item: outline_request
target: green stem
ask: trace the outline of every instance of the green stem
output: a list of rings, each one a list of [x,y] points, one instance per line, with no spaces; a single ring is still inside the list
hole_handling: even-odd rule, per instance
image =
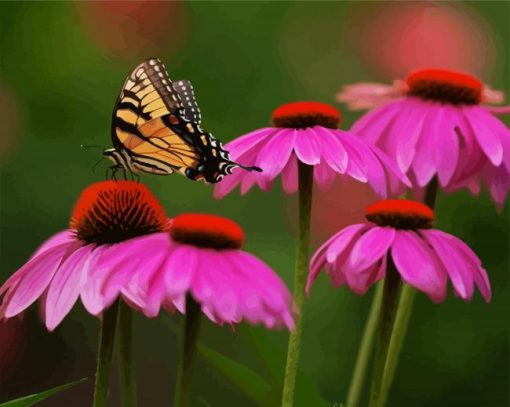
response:
[[[370,407],[383,407],[386,403],[393,380],[412,312],[416,290],[409,286],[404,286],[401,291],[397,309],[393,311],[393,321],[387,344],[380,350],[382,354],[376,356],[374,363],[374,367]],[[432,209],[434,209],[438,188],[438,180],[435,176],[426,187],[423,202]],[[382,337],[385,328],[383,323],[380,328]],[[381,314],[383,319],[386,312],[383,307]],[[386,279],[389,277],[387,271]],[[390,269],[390,262],[387,269]],[[391,265],[394,270],[392,261]]]
[[[382,303],[384,282],[379,282],[377,285],[370,309],[369,314],[363,333],[362,339],[358,353],[353,374],[351,380],[346,403],[346,407],[358,407],[363,389],[368,365],[372,352],[374,340],[378,324],[380,308]]]
[[[382,392],[381,405],[385,405],[394,377],[403,345],[413,307],[416,291],[414,288],[408,285],[404,285],[400,297],[398,308],[395,319],[392,337],[388,351],[387,360],[382,382]]]
[[[299,311],[299,315],[297,316],[295,330],[290,332],[282,397],[282,407],[292,407],[294,398],[296,376],[299,358],[303,316],[303,307],[305,296],[305,286],[308,273],[310,231],[313,179],[313,167],[299,162],[298,167],[299,201],[299,232],[296,249],[296,259],[294,279],[294,301]]]
[[[119,302],[118,299],[109,309],[104,312],[100,328],[98,350],[93,407],[107,407],[108,403],[109,389],[109,382],[111,370],[115,336],[116,325]]]
[[[175,392],[174,407],[182,407],[187,406],[189,402],[192,379],[193,364],[195,358],[200,327],[201,315],[201,306],[188,294],[186,298],[186,313],[183,319],[181,337],[179,360],[178,367]]]
[[[382,389],[383,378],[390,342],[392,337],[392,333],[402,281],[390,257],[388,261],[384,283],[382,304],[378,324],[379,330],[379,334],[375,352],[372,384],[370,396],[370,407],[382,407],[381,399],[383,398]]]
[[[122,407],[133,407],[136,403],[135,383],[133,365],[132,342],[132,338],[133,334],[132,329],[132,310],[125,302],[121,301],[119,305],[118,327],[119,347],[119,360],[120,376],[122,399]]]

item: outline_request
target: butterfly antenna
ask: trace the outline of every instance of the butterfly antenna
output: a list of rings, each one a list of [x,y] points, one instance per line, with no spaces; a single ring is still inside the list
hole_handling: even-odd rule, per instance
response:
[[[88,145],[82,144],[81,143],[80,148],[99,148],[105,150],[103,149],[107,149],[103,146],[97,145]]]

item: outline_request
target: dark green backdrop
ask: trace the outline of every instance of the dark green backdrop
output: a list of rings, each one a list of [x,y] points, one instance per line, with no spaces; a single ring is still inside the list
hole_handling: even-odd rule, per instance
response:
[[[0,4],[0,117],[1,210],[0,283],[16,270],[46,237],[66,227],[73,203],[84,186],[104,178],[105,162],[99,165],[95,174],[90,169],[100,156],[100,149],[80,149],[82,143],[108,146],[111,109],[127,70],[152,53],[164,60],[173,79],[191,78],[203,113],[204,126],[225,142],[247,131],[267,125],[272,109],[283,103],[296,100],[318,100],[336,105],[334,95],[344,83],[369,80],[392,81],[391,67],[373,62],[378,51],[406,60],[399,50],[385,48],[383,30],[380,44],[369,46],[355,40],[362,25],[369,26],[381,3],[321,2],[213,2],[128,4],[12,2]],[[448,196],[440,194],[437,212],[438,226],[463,238],[478,253],[489,273],[494,293],[492,304],[485,304],[478,294],[469,305],[451,296],[441,305],[434,305],[423,295],[419,295],[390,400],[390,406],[507,406],[509,385],[508,324],[509,221],[508,206],[499,215],[485,190],[480,199],[463,192]],[[359,298],[346,289],[335,290],[323,276],[315,287],[306,310],[297,406],[312,406],[318,394],[330,405],[344,400],[362,328],[373,291]],[[5,370],[0,372],[0,402],[93,374],[98,321],[77,306],[56,331],[48,334],[40,322],[34,306],[16,326],[18,333]],[[269,194],[255,191],[242,198],[236,193],[219,202],[212,199],[212,188],[179,177],[143,177],[171,215],[188,210],[227,214],[246,229],[247,247],[274,267],[290,287],[292,279],[294,197],[284,196],[278,183]],[[176,337],[171,328],[179,322],[178,316],[148,320],[137,314],[135,340],[139,401],[142,406],[169,405],[172,398],[176,356]],[[260,373],[276,384],[283,373],[287,334],[242,324],[234,330],[204,322],[203,343]],[[492,58],[481,73],[484,81],[510,94],[508,56],[510,7],[507,2],[474,2],[445,4],[475,17],[493,40],[486,44]],[[196,370],[194,406],[226,406],[255,405],[219,371],[202,357]],[[321,217],[341,225],[359,220],[369,193],[336,188],[322,205]],[[92,381],[45,402],[46,406],[90,406]],[[1,346],[8,346],[5,338],[13,333],[0,323]],[[345,129],[360,115],[344,111]],[[315,246],[330,234],[316,228]],[[466,56],[478,34],[465,38]],[[413,52],[434,53],[433,46]],[[392,3],[394,11],[410,3]],[[119,399],[114,388],[113,406]]]

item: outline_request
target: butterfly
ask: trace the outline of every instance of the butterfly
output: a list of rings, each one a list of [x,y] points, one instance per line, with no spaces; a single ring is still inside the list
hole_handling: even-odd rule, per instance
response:
[[[262,171],[257,167],[247,167],[230,160],[229,154],[218,140],[201,128],[201,114],[195,98],[191,82],[187,80],[171,81],[164,65],[159,59],[150,58],[134,68],[126,78],[113,110],[111,129],[113,148],[105,150],[103,154],[113,162],[112,170],[124,169],[136,174],[140,172],[161,175],[166,175],[176,172],[180,173],[193,180],[203,180],[209,183],[219,182],[225,175],[231,174],[234,167],[250,171]]]

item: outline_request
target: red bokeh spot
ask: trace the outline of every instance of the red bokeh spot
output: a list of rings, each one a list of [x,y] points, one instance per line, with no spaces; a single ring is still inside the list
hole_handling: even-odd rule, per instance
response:
[[[244,231],[237,223],[227,218],[215,215],[205,214],[190,213],[179,215],[173,218],[170,230],[170,234],[174,240],[181,243],[190,244],[200,247],[206,247],[220,249],[237,249],[241,248],[244,242]]]
[[[76,3],[82,21],[86,32],[96,43],[108,53],[117,56],[131,57],[138,56],[145,56],[162,53],[166,55],[174,52],[183,41],[189,29],[189,21],[186,2],[176,1],[91,1]]]
[[[372,66],[377,71],[390,78],[401,78],[409,71],[426,66],[441,66],[449,69],[470,71],[480,75],[485,74],[493,68],[496,54],[496,43],[489,25],[481,16],[470,9],[469,5],[427,1],[418,2],[378,2],[366,4],[353,3],[350,15],[345,18],[350,22],[348,30],[348,40],[367,66]]]

